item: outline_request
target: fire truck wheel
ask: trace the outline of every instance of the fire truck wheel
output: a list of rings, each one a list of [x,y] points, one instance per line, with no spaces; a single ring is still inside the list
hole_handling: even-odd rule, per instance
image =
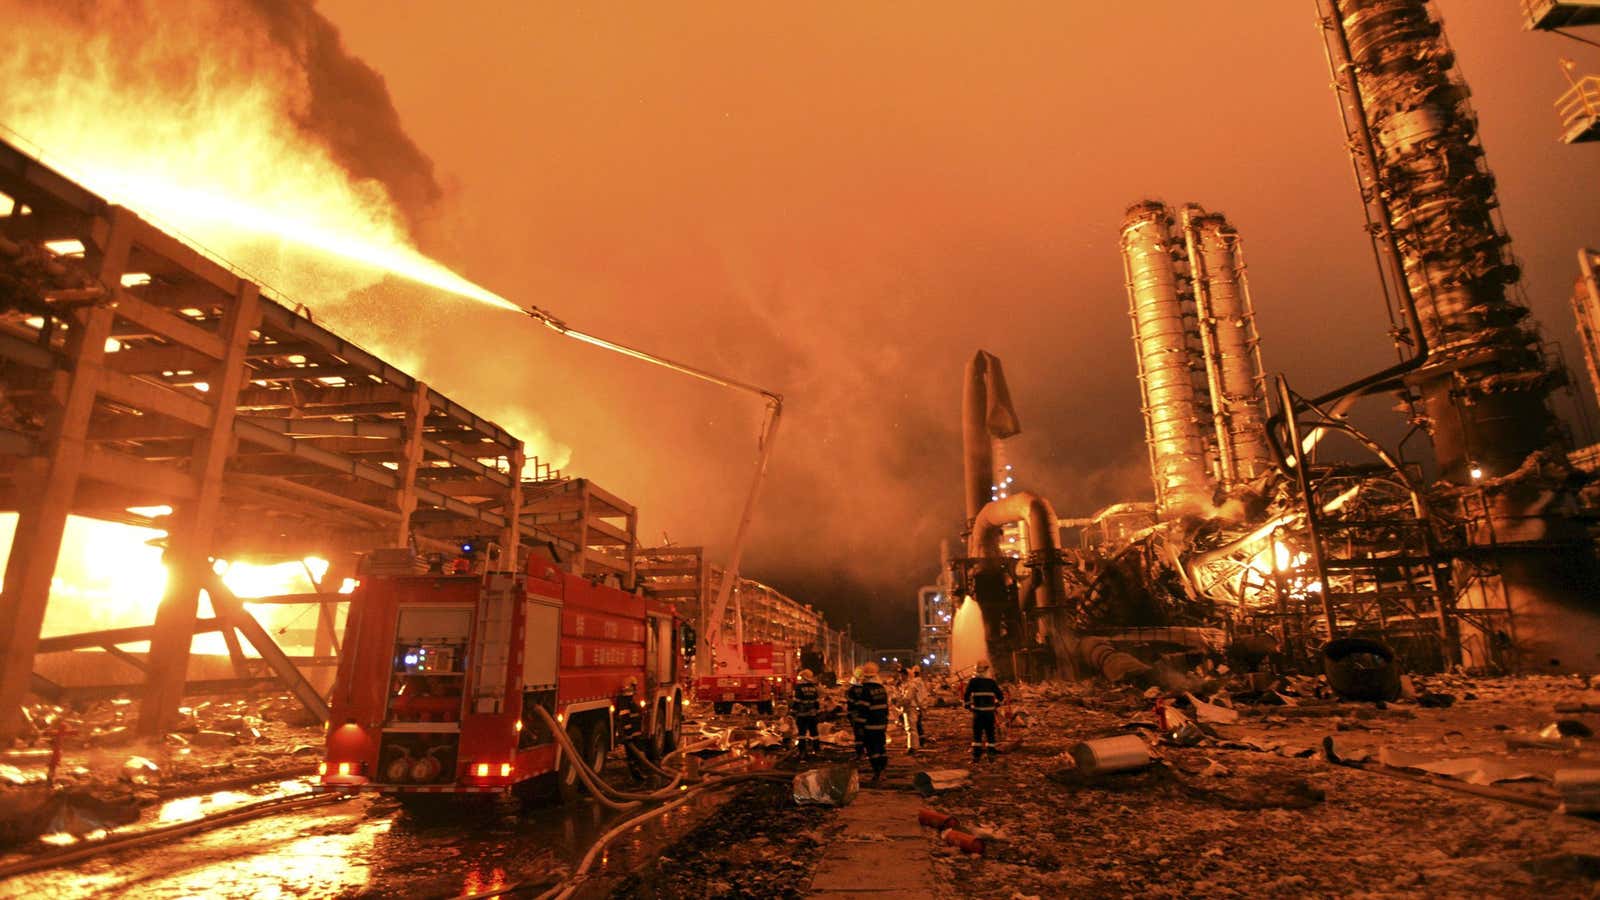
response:
[[[648,747],[648,756],[653,761],[659,761],[668,751],[667,745],[668,733],[670,727],[669,712],[665,701],[658,701],[656,710],[652,720],[653,725],[650,736]]]
[[[680,734],[682,722],[682,705],[679,698],[675,698],[669,709],[669,724],[664,737],[664,755],[677,749],[680,742]]]
[[[563,801],[574,801],[583,793],[583,783],[571,759],[563,752],[560,769],[557,775],[557,786],[560,797]],[[568,736],[573,745],[587,758],[588,730],[577,722],[569,722],[566,727]]]
[[[609,727],[604,721],[595,721],[588,732],[589,743],[586,756],[589,766],[597,777],[603,772],[611,747]]]

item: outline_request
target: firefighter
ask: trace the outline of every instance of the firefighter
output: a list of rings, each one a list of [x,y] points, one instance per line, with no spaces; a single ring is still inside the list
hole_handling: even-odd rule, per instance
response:
[[[630,677],[624,684],[614,702],[614,718],[618,745],[622,747],[631,777],[635,783],[642,783],[647,775],[637,759],[644,751],[642,721],[637,700],[637,679]]]
[[[863,758],[866,754],[864,735],[865,709],[862,700],[861,687],[864,680],[864,669],[858,666],[853,671],[850,683],[845,693],[848,715],[854,738],[854,754],[857,759]]]
[[[798,673],[790,706],[790,711],[796,726],[799,757],[803,760],[819,752],[818,717],[820,706],[820,690],[811,669],[805,668]]]
[[[889,715],[889,699],[887,690],[878,678],[878,666],[870,661],[863,669],[863,681],[859,689],[863,711],[864,722],[863,726],[865,747],[873,773],[870,783],[877,785],[887,764],[886,740]]]
[[[901,705],[908,752],[913,755],[917,753],[925,739],[923,735],[922,712],[927,700],[927,684],[920,678],[920,666],[912,666],[909,671],[907,679],[901,689]]]
[[[963,694],[963,705],[972,712],[972,761],[977,764],[985,755],[992,761],[996,755],[996,716],[999,705],[1005,698],[999,683],[989,676],[990,666],[988,660],[980,660],[976,665],[976,674],[968,681]]]

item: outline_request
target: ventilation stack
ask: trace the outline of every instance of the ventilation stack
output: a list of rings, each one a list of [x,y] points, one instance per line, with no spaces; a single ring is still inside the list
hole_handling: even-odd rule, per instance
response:
[[[1217,475],[1225,492],[1258,479],[1275,465],[1265,432],[1268,415],[1253,304],[1249,295],[1239,235],[1221,214],[1209,213],[1192,203],[1184,208],[1182,224],[1213,414],[1217,451]]]
[[[1162,203],[1145,200],[1127,210],[1121,233],[1121,246],[1130,305],[1143,412],[1158,514],[1164,520],[1205,513],[1211,509],[1214,489],[1206,424],[1209,402],[1196,378],[1198,337],[1191,297],[1181,286],[1176,260],[1180,255],[1172,233],[1173,213]]]
[[[1386,220],[1372,223],[1390,236],[1430,351],[1425,363],[1406,377],[1407,386],[1420,400],[1442,476],[1455,490],[1468,547],[1457,558],[1458,603],[1510,609],[1512,622],[1506,632],[1488,635],[1496,645],[1514,637],[1528,663],[1594,670],[1599,662],[1600,622],[1583,583],[1590,575],[1592,552],[1581,525],[1567,513],[1576,506],[1559,423],[1546,398],[1558,381],[1526,319],[1529,310],[1508,293],[1520,276],[1495,213],[1494,181],[1484,162],[1466,86],[1454,76],[1454,57],[1424,0],[1318,0],[1325,36],[1345,109],[1360,111],[1351,145],[1365,201],[1383,208]]]

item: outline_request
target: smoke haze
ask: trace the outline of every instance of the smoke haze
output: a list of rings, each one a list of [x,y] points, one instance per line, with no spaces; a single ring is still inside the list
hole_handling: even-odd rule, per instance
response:
[[[938,542],[961,529],[959,394],[962,365],[981,346],[1003,359],[1024,431],[1005,450],[1022,487],[1049,497],[1064,517],[1150,494],[1116,235],[1126,205],[1148,195],[1226,212],[1244,236],[1267,366],[1311,393],[1393,361],[1310,2],[1150,3],[1138,15],[1118,4],[751,5],[410,4],[349,0],[285,4],[253,0],[235,39],[291,69],[288,121],[361,184],[376,184],[424,249],[511,300],[549,308],[577,327],[783,392],[787,413],[745,568],[882,646],[911,643],[915,589],[937,574]],[[351,299],[315,304],[319,315],[529,440],[533,450],[639,504],[642,537],[726,550],[754,461],[759,403],[555,337],[507,314],[445,301],[423,288],[388,282],[352,286]],[[1568,348],[1575,348],[1567,305],[1576,246],[1600,242],[1600,208],[1589,202],[1600,156],[1556,144],[1551,102],[1566,86],[1555,60],[1574,51],[1558,38],[1521,32],[1515,5],[1452,0],[1438,4],[1470,85],[1535,314]]]

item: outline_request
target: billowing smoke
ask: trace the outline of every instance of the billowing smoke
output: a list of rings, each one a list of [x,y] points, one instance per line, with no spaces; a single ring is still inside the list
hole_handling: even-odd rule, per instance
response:
[[[247,0],[238,4],[197,0],[3,0],[0,10],[8,27],[8,48],[0,67],[7,88],[0,102],[0,123],[39,143],[49,155],[76,156],[61,135],[83,116],[98,118],[111,136],[131,126],[125,119],[140,115],[145,132],[192,136],[218,127],[229,129],[242,161],[250,161],[265,136],[252,132],[259,127],[288,132],[301,149],[301,166],[316,166],[311,157],[320,150],[347,173],[356,190],[376,188],[384,197],[369,197],[372,204],[392,203],[413,226],[431,214],[441,195],[430,161],[405,133],[381,75],[345,51],[336,29],[306,0]],[[182,145],[168,145],[167,154],[182,155]],[[221,139],[211,150],[222,154],[227,146]],[[266,180],[285,173],[262,171]]]
[[[258,17],[276,50],[287,55],[304,75],[305,93],[291,115],[307,135],[320,142],[355,179],[377,181],[414,224],[432,212],[441,195],[430,160],[412,141],[403,128],[381,74],[346,52],[336,28],[314,8],[312,0],[249,0],[244,5]]]

